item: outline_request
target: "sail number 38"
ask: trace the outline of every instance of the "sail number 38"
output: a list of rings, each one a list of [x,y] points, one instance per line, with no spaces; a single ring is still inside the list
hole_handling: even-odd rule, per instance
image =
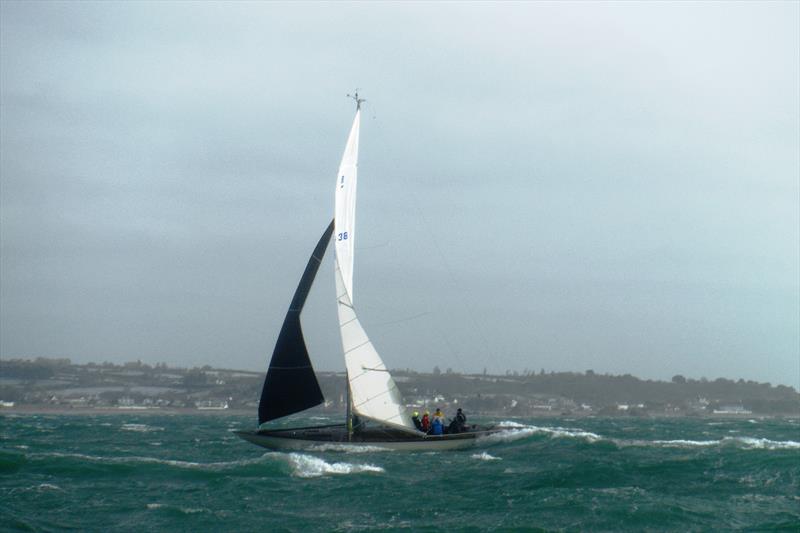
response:
[[[338,233],[337,238],[338,241],[347,240],[348,238],[348,232],[341,232],[343,233]]]

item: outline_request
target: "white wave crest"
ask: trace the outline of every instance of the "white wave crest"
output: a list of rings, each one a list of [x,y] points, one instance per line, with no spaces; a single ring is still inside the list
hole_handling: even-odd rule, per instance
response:
[[[511,442],[532,436],[535,432],[532,428],[524,427],[519,428],[510,428],[496,433],[492,433],[488,435],[479,437],[475,440],[480,444]]]
[[[161,427],[150,426],[146,424],[128,423],[124,423],[120,429],[126,431],[143,432],[147,432],[162,431],[165,429]]]
[[[309,478],[322,476],[328,474],[350,474],[367,472],[376,473],[383,473],[385,470],[381,467],[368,464],[356,464],[340,462],[334,463],[329,463],[319,458],[304,454],[296,453],[292,453],[288,455],[289,462],[293,469],[293,474],[299,477]]]
[[[507,429],[483,438],[485,442],[509,442],[537,434],[545,434],[553,438],[577,438],[592,443],[605,440],[620,446],[651,446],[667,448],[691,448],[721,446],[737,446],[743,449],[766,449],[770,450],[789,449],[800,449],[800,442],[788,440],[784,441],[777,441],[764,438],[740,436],[727,436],[720,439],[706,439],[702,440],[684,439],[660,440],[629,440],[609,438],[577,428],[527,426],[511,421],[504,421],[497,425]]]
[[[489,461],[501,460],[501,458],[497,457],[491,455],[486,452],[482,452],[482,453],[477,454],[473,454],[472,453],[471,458],[480,460]]]
[[[487,436],[480,439],[489,442],[509,442],[525,438],[535,434],[541,434],[548,435],[552,438],[577,438],[590,442],[594,442],[604,439],[600,435],[575,428],[551,427],[527,426],[511,421],[504,421],[497,424],[505,430]]]
[[[800,442],[794,441],[775,441],[764,438],[742,437],[736,437],[734,438],[726,438],[726,440],[736,441],[746,448],[759,449],[767,449],[771,450],[780,449],[800,449]]]
[[[104,464],[158,464],[187,469],[210,470],[214,471],[230,469],[252,464],[257,464],[263,462],[266,458],[277,455],[276,453],[266,453],[261,456],[253,458],[233,461],[204,463],[158,458],[154,457],[132,456],[119,456],[105,457],[74,453],[52,452],[44,452],[46,453],[33,454],[29,455],[30,458],[43,457],[58,457],[74,459]]]
[[[361,445],[332,443],[326,443],[313,446],[309,448],[309,451],[318,452],[340,452],[357,454],[362,453],[382,452],[393,451],[392,449],[371,445]]]
[[[563,428],[557,427],[555,428],[537,428],[540,432],[549,434],[554,438],[576,438],[585,440],[593,443],[604,439],[605,438],[594,433],[572,428]]]
[[[204,512],[207,510],[200,508],[190,508],[176,507],[172,506],[162,503],[148,503],[146,505],[147,509],[153,510],[158,509],[176,509],[181,512],[185,514],[194,514]]]
[[[726,437],[716,440],[690,440],[686,439],[664,440],[655,440],[651,441],[645,440],[615,440],[614,442],[622,446],[654,446],[668,448],[690,448],[720,446],[736,446],[746,449],[766,449],[770,450],[785,449],[800,449],[800,442],[792,441],[774,441],[766,438],[744,437],[736,436],[738,437]]]
[[[497,424],[498,427],[509,428],[522,428],[529,427],[514,421],[510,421],[508,420],[506,421],[502,421]]]
[[[701,447],[705,447],[718,445],[721,441],[717,440],[706,440],[700,441],[680,439],[676,439],[674,440],[663,440],[647,441],[641,440],[629,442],[635,445],[643,446],[654,445],[667,448],[680,448]],[[624,445],[626,441],[621,441],[618,443]]]

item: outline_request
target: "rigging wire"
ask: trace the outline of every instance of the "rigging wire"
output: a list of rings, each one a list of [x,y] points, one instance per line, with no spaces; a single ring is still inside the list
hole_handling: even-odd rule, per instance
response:
[[[413,205],[419,214],[419,218],[424,223],[425,229],[440,259],[446,270],[452,288],[458,291],[459,287],[463,285],[457,277],[440,244],[433,231],[432,226],[425,215],[424,211],[420,208],[418,199],[414,191],[413,187],[406,187],[413,199]],[[467,311],[468,318],[472,324],[472,329],[479,337],[484,346],[486,360],[493,360],[493,356],[488,339],[479,321],[475,320],[475,315],[472,307],[469,301],[465,300],[463,308]],[[466,368],[462,359],[454,348],[448,337],[444,331],[440,330],[443,340],[448,347],[462,369]]]

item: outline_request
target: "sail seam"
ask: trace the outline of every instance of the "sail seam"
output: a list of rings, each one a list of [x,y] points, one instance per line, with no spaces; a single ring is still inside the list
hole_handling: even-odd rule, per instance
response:
[[[369,339],[364,342],[344,352],[346,354],[347,354],[365,345],[370,343],[370,341]]]
[[[391,387],[385,391],[375,396],[369,398],[356,405],[354,403],[354,407],[358,407],[387,394],[391,393],[392,391],[397,389],[396,385],[393,387]]]

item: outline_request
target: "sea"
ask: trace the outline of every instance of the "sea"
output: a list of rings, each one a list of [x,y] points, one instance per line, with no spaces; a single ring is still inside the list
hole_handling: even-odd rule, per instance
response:
[[[240,440],[232,431],[255,428],[254,417],[216,413],[212,415],[170,415],[136,412],[89,415],[0,415],[0,530],[7,531],[451,531],[711,531],[727,530],[800,531],[800,425],[797,419],[609,418],[537,418],[494,420],[505,429],[466,451],[414,453],[383,451],[367,446],[345,451],[332,445],[300,453],[272,452]],[[335,418],[305,416],[290,424],[320,424],[338,422]]]

